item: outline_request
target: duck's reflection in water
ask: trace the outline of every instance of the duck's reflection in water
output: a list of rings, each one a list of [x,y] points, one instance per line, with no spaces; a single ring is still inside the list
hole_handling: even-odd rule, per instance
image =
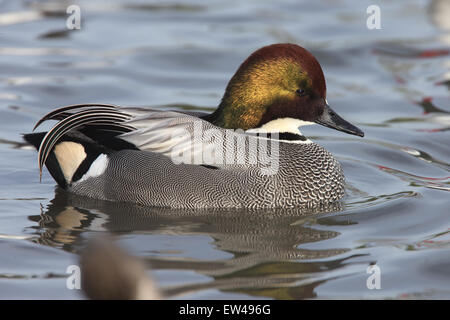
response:
[[[141,257],[144,261],[148,262],[152,269],[161,270],[189,270],[211,277],[214,281],[162,288],[166,296],[171,297],[206,289],[217,289],[254,295],[286,299],[310,298],[315,296],[314,288],[325,280],[313,280],[322,272],[340,267],[348,257],[335,260],[326,258],[341,254],[349,250],[344,248],[317,250],[302,249],[300,245],[334,238],[340,234],[335,231],[317,230],[307,226],[317,213],[340,211],[342,204],[338,203],[318,208],[277,209],[253,211],[245,210],[180,210],[144,207],[132,204],[109,202],[77,196],[58,189],[48,208],[38,216],[29,217],[37,223],[37,242],[77,253],[84,249],[86,237],[82,234],[94,231],[105,231],[116,236],[143,233],[150,234],[202,235],[211,237],[215,241],[210,245],[229,254],[233,257],[213,260],[168,256],[159,254]]]

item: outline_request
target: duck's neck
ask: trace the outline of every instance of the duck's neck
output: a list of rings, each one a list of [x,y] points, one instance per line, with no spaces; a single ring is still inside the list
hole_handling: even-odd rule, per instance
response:
[[[216,111],[203,117],[203,119],[223,128],[230,129],[244,129],[249,134],[253,134],[257,135],[262,134],[270,138],[272,137],[272,134],[277,134],[277,140],[302,141],[309,141],[302,134],[298,127],[314,124],[310,122],[291,118],[279,118],[268,122],[262,125],[246,128],[242,128],[242,124],[233,122],[221,122],[226,121],[226,117],[223,117],[219,106]]]
[[[241,129],[246,130],[258,127],[260,123],[263,116],[263,110],[265,109],[250,106],[242,103],[230,103],[224,98],[221,103],[218,107],[214,112],[203,117],[203,119],[208,121],[217,126],[228,129]]]

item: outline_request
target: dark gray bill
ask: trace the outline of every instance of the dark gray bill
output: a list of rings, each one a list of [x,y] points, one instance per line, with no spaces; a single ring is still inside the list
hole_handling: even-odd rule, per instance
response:
[[[348,122],[342,118],[336,113],[327,105],[325,105],[324,112],[315,122],[324,126],[341,131],[351,134],[357,135],[363,138],[364,134],[360,129]]]

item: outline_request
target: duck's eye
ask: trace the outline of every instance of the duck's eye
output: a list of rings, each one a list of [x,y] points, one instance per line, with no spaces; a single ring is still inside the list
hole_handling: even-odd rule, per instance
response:
[[[297,95],[302,96],[303,96],[307,93],[304,92],[306,91],[302,89],[297,89],[299,90],[296,90]]]

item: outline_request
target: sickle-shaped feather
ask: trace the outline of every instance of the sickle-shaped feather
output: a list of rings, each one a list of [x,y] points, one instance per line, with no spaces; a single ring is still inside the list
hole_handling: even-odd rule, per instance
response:
[[[67,111],[78,109],[89,109],[94,110],[92,109],[101,110],[117,110],[117,106],[106,104],[79,104],[75,105],[71,105],[62,107],[54,110],[47,114],[38,121],[34,127],[33,131],[44,122],[48,120],[61,120],[75,113],[68,113]]]
[[[39,148],[38,159],[39,163],[40,179],[42,178],[42,169],[52,149],[62,136],[71,130],[78,128],[85,125],[106,126],[110,129],[122,132],[135,129],[122,123],[130,119],[130,115],[115,110],[115,107],[99,107],[101,108],[94,107],[83,111],[77,112],[68,116],[61,120],[51,129],[47,133],[44,137]],[[79,106],[70,106],[61,108],[60,109],[45,116],[43,121],[59,117],[70,108],[71,109],[79,108]]]
[[[67,117],[55,125],[46,135],[41,143],[40,149],[45,152],[49,145],[51,145],[54,139],[55,144],[60,137],[72,129],[77,128],[81,126],[91,124],[91,125],[96,124],[104,125],[105,124],[113,125],[118,122],[122,122],[128,119],[128,117],[119,113],[108,113],[100,112],[97,110],[89,110],[80,112]]]

